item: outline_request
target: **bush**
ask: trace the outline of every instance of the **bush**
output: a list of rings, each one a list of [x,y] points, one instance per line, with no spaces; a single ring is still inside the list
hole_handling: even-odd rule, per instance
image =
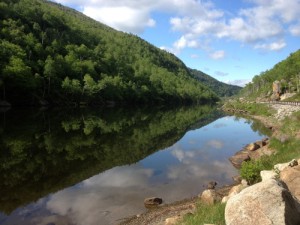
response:
[[[268,169],[272,166],[269,161],[266,157],[262,157],[261,159],[255,161],[253,160],[247,162],[243,162],[241,167],[240,172],[241,177],[247,181],[248,183],[252,185],[253,184],[261,181],[260,172],[260,171]]]

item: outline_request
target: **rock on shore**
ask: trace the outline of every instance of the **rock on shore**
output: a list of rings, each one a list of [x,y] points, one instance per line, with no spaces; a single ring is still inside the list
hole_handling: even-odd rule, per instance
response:
[[[244,189],[239,193],[229,198],[225,210],[225,219],[227,225],[250,225],[254,224],[267,225],[296,225],[300,224],[300,177],[300,166],[296,160],[292,160],[291,162],[274,165],[275,170],[261,172],[262,182],[256,184]]]

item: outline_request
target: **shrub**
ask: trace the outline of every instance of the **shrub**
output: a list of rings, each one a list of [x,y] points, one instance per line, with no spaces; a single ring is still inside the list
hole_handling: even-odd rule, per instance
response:
[[[265,158],[263,158],[255,161],[254,160],[246,162],[243,162],[240,170],[240,174],[242,178],[246,180],[249,184],[253,184],[261,181],[260,172],[261,171],[268,168],[267,161]]]

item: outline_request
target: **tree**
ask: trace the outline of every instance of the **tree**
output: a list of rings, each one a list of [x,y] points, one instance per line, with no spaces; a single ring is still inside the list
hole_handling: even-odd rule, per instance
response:
[[[45,62],[44,69],[44,76],[48,81],[48,95],[50,95],[51,81],[51,77],[57,76],[56,75],[55,61],[54,61],[51,56],[48,56]],[[44,88],[43,97],[45,96],[46,88],[44,84]]]

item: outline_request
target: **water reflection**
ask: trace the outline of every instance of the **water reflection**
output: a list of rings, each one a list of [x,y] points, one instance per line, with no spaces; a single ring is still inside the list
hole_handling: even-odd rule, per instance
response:
[[[1,198],[0,210],[10,216],[0,215],[0,224],[117,224],[120,219],[143,212],[143,201],[145,197],[154,196],[161,196],[166,203],[197,195],[208,181],[215,180],[221,185],[231,181],[231,177],[237,173],[227,159],[244,145],[249,142],[259,139],[263,135],[252,130],[256,125],[250,121],[233,117],[224,117],[219,120],[220,114],[207,107],[193,107],[168,110],[135,110],[135,112],[112,111],[105,113],[101,111],[93,112],[60,113],[54,112],[31,117],[25,113],[26,122],[19,124],[18,130],[11,125],[13,116],[6,115],[6,124],[2,131],[1,141],[4,147],[1,152],[0,177],[4,182],[0,185],[3,191]]]

